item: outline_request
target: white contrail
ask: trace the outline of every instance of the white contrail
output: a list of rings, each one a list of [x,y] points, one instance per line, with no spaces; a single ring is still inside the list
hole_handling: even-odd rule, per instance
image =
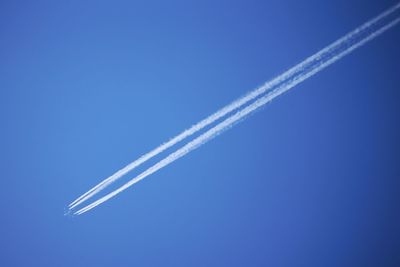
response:
[[[327,60],[285,83],[264,96],[259,98],[254,102],[223,121],[203,134],[196,138],[154,165],[131,180],[119,188],[87,206],[74,213],[78,215],[86,212],[104,202],[115,196],[134,184],[178,159],[210,140],[243,118],[269,102],[276,97],[287,91],[335,62],[369,41],[373,39],[387,30],[400,22],[400,18],[397,18],[373,32],[363,39],[345,49],[341,52],[337,54],[333,54]]]
[[[399,4],[389,9],[373,19],[365,23],[356,29],[302,62],[253,91],[241,98],[224,107],[216,112],[170,140],[144,155],[104,180],[69,204],[69,209],[72,209],[84,202],[132,170],[146,161],[159,154],[183,140],[199,131],[230,113],[236,110],[282,83],[290,79],[295,75],[304,71],[304,70],[317,63],[326,56],[331,54],[336,50],[345,47],[345,45],[353,42],[359,36],[367,31],[381,20],[387,17],[393,13],[399,8],[400,4]]]

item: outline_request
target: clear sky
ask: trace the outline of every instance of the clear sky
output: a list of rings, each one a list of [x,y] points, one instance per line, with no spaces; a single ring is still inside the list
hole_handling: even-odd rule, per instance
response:
[[[0,6],[0,209],[0,266],[340,266],[400,266],[400,215],[398,205],[400,198],[400,136],[399,113],[400,27],[396,27],[274,101],[262,110],[204,146],[144,180],[115,198],[82,216],[63,216],[68,203],[112,173],[237,98],[302,60],[396,3],[388,0],[279,1],[1,1]]]

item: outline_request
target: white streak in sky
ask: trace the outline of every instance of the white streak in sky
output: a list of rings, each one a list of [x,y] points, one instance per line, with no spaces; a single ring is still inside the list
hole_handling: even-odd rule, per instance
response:
[[[356,37],[363,33],[380,20],[389,15],[399,8],[399,4],[364,24],[352,32],[346,35],[335,42],[302,62],[294,67],[241,98],[228,105],[186,130],[169,141],[161,145],[155,149],[149,152],[109,177],[85,193],[70,204],[69,207],[71,209],[79,205],[99,192],[141,164],[181,141],[228,114],[265,93],[272,88],[289,79],[297,73],[300,73],[310,65],[314,64],[326,55],[330,54],[343,45],[351,41]]]
[[[235,123],[244,118],[251,113],[269,102],[276,97],[287,91],[330,65],[400,22],[400,18],[397,15],[389,21],[384,21],[389,19],[400,7],[400,3],[364,24],[317,53],[255,90],[251,92],[191,127],[172,139],[146,154],[109,177],[71,203],[68,208],[72,209],[87,200],[124,175],[139,165],[209,125],[228,114],[236,110],[255,99],[255,101],[237,112],[171,154],[134,178],[119,188],[94,202],[75,212],[75,214],[82,214],[113,197],[144,178],[153,173],[166,166],[200,146],[230,127]]]

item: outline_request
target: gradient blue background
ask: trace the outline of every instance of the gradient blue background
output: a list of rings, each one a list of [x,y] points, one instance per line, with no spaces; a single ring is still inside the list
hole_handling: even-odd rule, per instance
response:
[[[273,102],[261,111],[209,143],[84,216],[73,217],[63,216],[67,204],[111,173],[228,103],[283,71],[389,7],[397,1],[336,0],[332,1],[247,1],[1,1],[0,6],[0,189],[0,266],[400,266],[400,163],[399,89],[400,79],[400,27],[393,29]]]

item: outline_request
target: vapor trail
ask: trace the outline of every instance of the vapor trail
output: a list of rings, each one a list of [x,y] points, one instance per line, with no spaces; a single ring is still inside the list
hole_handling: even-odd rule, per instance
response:
[[[69,204],[69,208],[72,209],[98,193],[109,185],[117,180],[141,164],[197,132],[233,111],[239,108],[265,93],[272,88],[289,79],[294,75],[302,71],[310,65],[320,60],[324,55],[329,54],[342,45],[352,41],[356,37],[361,34],[379,21],[392,13],[399,8],[399,4],[386,11],[338,40],[284,73],[278,76],[257,89],[249,93],[243,97],[224,107],[180,134],[134,161],[104,180]]]
[[[70,210],[99,192],[107,186],[137,166],[193,134],[222,117],[244,105],[252,100],[256,100],[254,102],[223,121],[203,134],[196,138],[145,171],[121,187],[87,206],[74,213],[81,214],[106,201],[142,179],[164,167],[188,153],[211,139],[238,121],[267,103],[276,97],[290,89],[338,60],[360,46],[373,39],[399,22],[398,14],[394,16],[395,12],[399,9],[400,3],[391,8],[335,42],[279,76],[231,104],[223,108],[179,135],[133,162],[96,186],[70,204]]]

